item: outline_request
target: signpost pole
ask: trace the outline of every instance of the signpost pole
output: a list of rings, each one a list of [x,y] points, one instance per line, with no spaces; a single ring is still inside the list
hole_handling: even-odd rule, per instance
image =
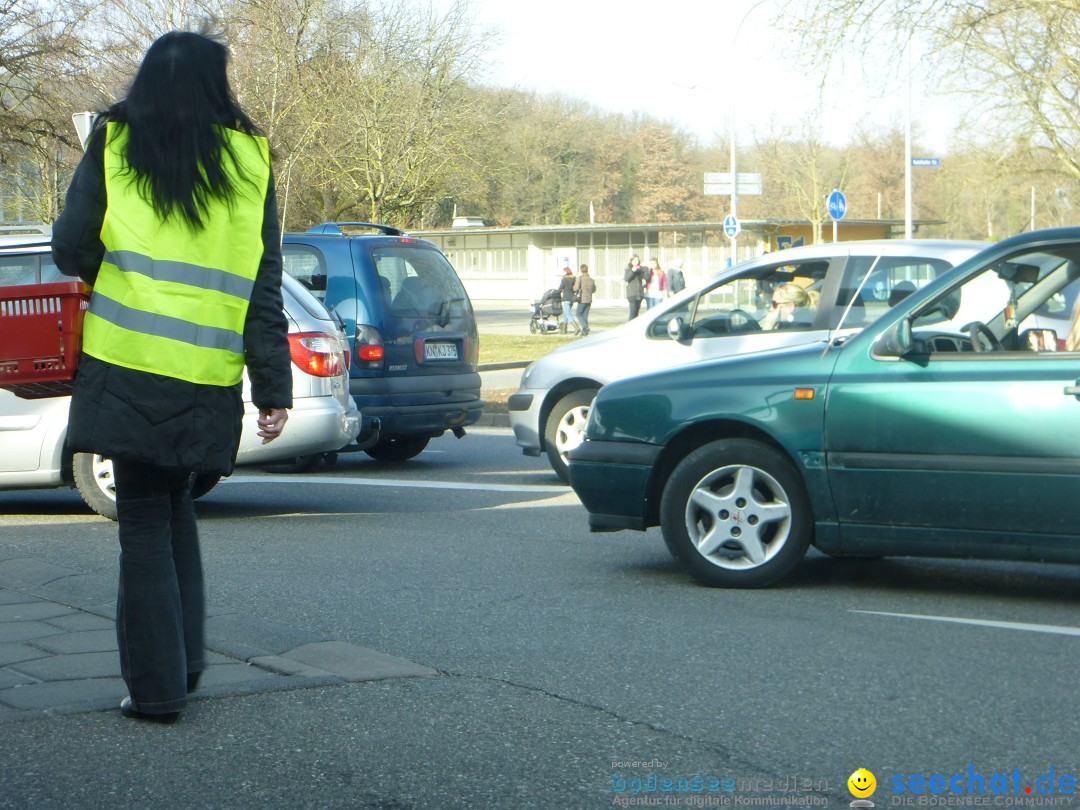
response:
[[[912,238],[913,224],[912,194],[912,154],[911,147],[912,111],[912,41],[908,39],[906,59],[907,63],[907,93],[905,123],[905,239],[909,240]]]

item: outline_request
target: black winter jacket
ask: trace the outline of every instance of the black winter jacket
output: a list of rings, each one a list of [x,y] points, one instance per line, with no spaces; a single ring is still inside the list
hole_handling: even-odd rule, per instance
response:
[[[67,442],[72,450],[128,459],[163,467],[225,475],[231,473],[240,439],[243,411],[241,387],[204,385],[122,367],[81,354],[69,415]],[[262,230],[263,252],[244,327],[244,346],[253,403],[260,408],[292,408],[291,362],[280,286],[282,265],[273,176],[267,192]],[[103,165],[104,129],[96,131],[87,152],[76,171],[67,194],[65,210],[53,225],[52,254],[59,271],[93,285],[105,251],[100,235],[107,204]]]

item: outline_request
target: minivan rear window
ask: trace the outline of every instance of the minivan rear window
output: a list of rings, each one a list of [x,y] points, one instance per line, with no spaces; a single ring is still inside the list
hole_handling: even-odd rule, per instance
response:
[[[372,256],[378,275],[388,313],[398,317],[446,317],[467,315],[467,298],[464,288],[453,268],[439,251],[402,245],[372,248]]]

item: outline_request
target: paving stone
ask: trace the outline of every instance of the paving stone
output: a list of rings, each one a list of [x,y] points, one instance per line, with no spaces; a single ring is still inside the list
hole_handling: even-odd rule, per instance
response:
[[[115,603],[117,589],[117,575],[110,576],[89,574],[74,574],[39,587],[37,591],[40,595],[73,605]]]
[[[212,690],[216,687],[233,685],[258,681],[279,681],[284,680],[280,674],[268,671],[257,666],[231,661],[231,663],[210,666],[204,672],[200,681],[200,690]]]
[[[275,673],[288,676],[321,677],[332,677],[344,682],[344,679],[329,672],[282,656],[259,656],[250,660],[252,664]]]
[[[66,577],[79,574],[79,572],[36,559],[25,558],[0,561],[0,577],[7,578],[34,585],[42,585]]]
[[[0,623],[41,620],[69,614],[73,612],[72,608],[49,601],[40,600],[33,602],[0,606]]]
[[[36,646],[19,642],[11,643],[0,644],[0,666],[5,666],[24,661],[45,657],[48,653]]]
[[[19,604],[28,602],[39,601],[38,597],[26,594],[16,590],[4,588],[0,588],[0,605]]]
[[[36,645],[49,652],[59,654],[116,651],[118,647],[115,629],[72,632],[36,641]]]
[[[80,610],[63,616],[48,619],[47,623],[69,632],[93,630],[109,630],[115,633],[115,620]]]
[[[105,678],[118,675],[120,666],[118,654],[114,652],[96,652],[55,655],[18,664],[15,668],[43,681],[61,681],[72,678],[73,674],[86,678]]]
[[[44,622],[34,621],[9,621],[0,623],[0,644],[30,641],[64,633],[65,631]]]
[[[434,676],[439,674],[436,670],[367,648],[340,641],[325,641],[306,645],[289,651],[281,656],[337,675],[351,682],[400,677]]]
[[[30,676],[7,667],[0,667],[0,690],[3,690],[25,685],[39,682]]]
[[[0,690],[0,703],[20,710],[43,709],[63,709],[76,708],[87,709],[104,708],[111,704],[118,706],[120,701],[128,692],[121,678],[115,678],[93,678],[47,682]]]
[[[208,647],[241,660],[247,660],[257,656],[278,654],[305,644],[320,641],[322,637],[306,631],[278,625],[250,616],[232,613],[213,617],[207,620],[206,631]]]

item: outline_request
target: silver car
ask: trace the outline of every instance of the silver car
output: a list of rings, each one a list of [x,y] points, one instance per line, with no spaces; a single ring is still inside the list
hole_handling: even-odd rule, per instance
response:
[[[525,368],[518,391],[509,398],[508,409],[516,440],[525,455],[538,456],[545,451],[556,474],[567,481],[567,453],[580,443],[592,400],[602,385],[623,377],[698,361],[758,352],[824,340],[835,330],[853,331],[867,325],[908,294],[986,247],[986,243],[924,240],[881,240],[824,244],[770,253],[742,263],[678,294],[626,324],[561,347]]]
[[[361,430],[362,419],[348,390],[346,351],[343,333],[336,318],[296,280],[284,274],[282,286],[284,309],[289,325],[294,405],[283,435],[265,446],[257,435],[257,410],[251,402],[246,371],[244,378],[245,419],[236,464],[262,464],[286,462],[298,468],[326,453],[331,453],[352,444]],[[115,495],[111,460],[91,454],[68,452],[64,446],[70,396],[27,400],[0,388],[0,490],[74,486],[91,509],[115,520]],[[0,287],[72,280],[60,274],[52,261],[47,227],[35,233],[0,235]],[[205,475],[194,478],[193,493],[198,498],[219,482],[217,476]]]

